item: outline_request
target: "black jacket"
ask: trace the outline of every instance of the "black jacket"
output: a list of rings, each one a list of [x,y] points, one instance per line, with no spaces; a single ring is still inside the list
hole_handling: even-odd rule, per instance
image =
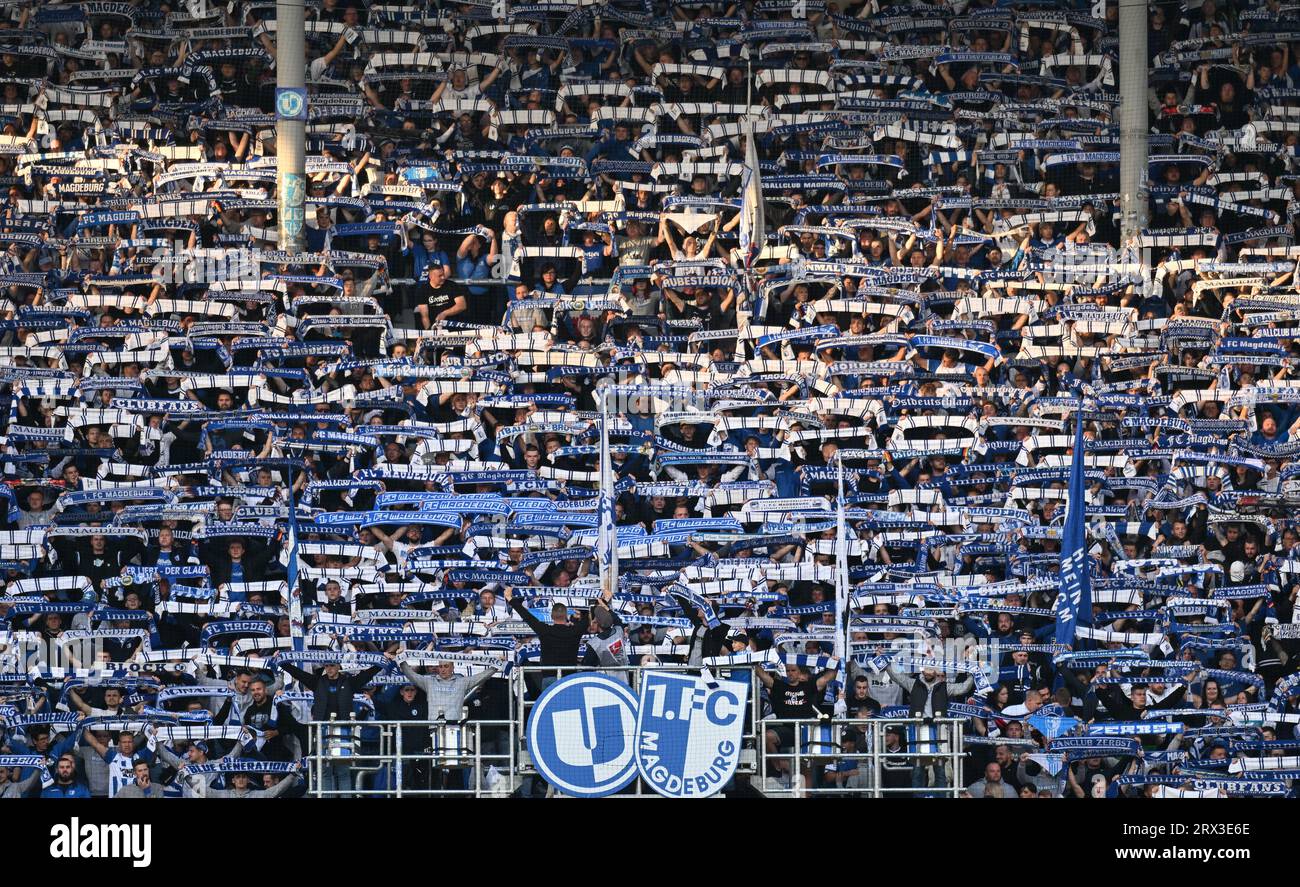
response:
[[[539,638],[541,651],[540,664],[551,666],[576,666],[578,662],[578,650],[583,637],[588,631],[588,620],[585,614],[579,617],[578,622],[562,625],[543,623],[525,607],[521,598],[515,596],[508,603],[534,631]]]
[[[261,703],[250,703],[244,712],[243,724],[264,732],[272,727],[271,718],[277,717],[274,727],[278,735],[263,746],[262,755],[266,760],[288,761],[293,759],[295,755],[286,741],[286,736],[293,735],[297,737],[299,742],[305,747],[305,731],[295,719],[289,706],[280,704],[270,695]]]
[[[340,720],[348,720],[352,712],[353,697],[381,670],[377,665],[352,675],[342,671],[333,681],[322,672],[310,673],[285,662],[279,667],[313,691],[314,697],[311,713],[313,721],[328,721],[333,714]]]
[[[1117,720],[1134,721],[1143,719],[1142,711],[1177,707],[1181,703],[1186,692],[1186,686],[1180,686],[1159,702],[1148,704],[1143,710],[1135,709],[1129,698],[1116,686],[1097,689],[1097,696],[1105,706],[1110,718]]]
[[[241,559],[244,575],[244,581],[249,582],[264,579],[270,566],[271,556],[264,546],[246,545],[246,550]],[[202,561],[209,565],[212,585],[215,587],[230,582],[232,577],[232,562],[227,552],[223,550],[213,552],[206,551],[201,553]]]
[[[689,642],[688,664],[701,664],[702,659],[721,656],[723,646],[731,627],[724,622],[713,628],[709,628],[697,614],[695,606],[687,599],[678,595],[672,595],[682,606],[686,617],[693,624]]]
[[[917,678],[908,694],[909,716],[914,718],[924,716],[927,698],[929,699],[931,711],[935,717],[945,717],[947,713],[948,698],[946,681],[942,680],[931,686],[924,683],[921,679]]]

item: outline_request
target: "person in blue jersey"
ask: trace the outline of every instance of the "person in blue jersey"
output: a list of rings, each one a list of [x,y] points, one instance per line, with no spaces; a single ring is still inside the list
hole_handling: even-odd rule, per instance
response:
[[[583,255],[583,277],[606,277],[614,263],[615,249],[610,231],[600,231],[584,230],[579,248]]]
[[[116,746],[109,746],[99,739],[94,731],[86,731],[85,736],[88,743],[108,766],[108,798],[114,798],[121,789],[135,781],[135,767],[137,763],[152,765],[154,754],[147,749],[139,750],[135,746],[136,736],[132,731],[120,731]]]
[[[421,230],[417,237],[413,238],[404,252],[410,256],[412,276],[418,279],[427,276],[428,269],[435,265],[441,266],[445,275],[452,276],[453,271],[450,259],[446,251],[440,248],[436,233],[431,230]]]

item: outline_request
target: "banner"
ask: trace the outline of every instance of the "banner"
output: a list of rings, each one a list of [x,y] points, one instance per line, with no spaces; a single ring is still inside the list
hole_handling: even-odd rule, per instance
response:
[[[1073,645],[1079,623],[1090,624],[1092,605],[1090,589],[1088,546],[1086,536],[1086,494],[1085,477],[1086,471],[1082,403],[1076,412],[1074,442],[1068,491],[1068,508],[1062,542],[1060,565],[1061,587],[1053,606],[1056,616],[1055,643]]]

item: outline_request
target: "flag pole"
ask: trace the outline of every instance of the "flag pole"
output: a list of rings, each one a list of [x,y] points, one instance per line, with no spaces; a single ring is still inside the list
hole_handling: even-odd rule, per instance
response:
[[[288,468],[289,476],[289,516],[288,527],[289,533],[288,544],[287,585],[290,626],[290,633],[293,651],[301,651],[305,649],[305,627],[303,621],[303,611],[298,579],[298,529],[296,511],[296,494],[294,488],[293,466]]]
[[[739,265],[745,272],[743,279],[746,295],[738,306],[737,319],[742,328],[755,314],[761,319],[766,308],[758,303],[759,290],[755,265],[761,255],[766,239],[766,228],[761,181],[761,172],[754,125],[752,119],[744,122],[743,133],[745,140],[745,158],[742,176],[741,203],[741,222],[739,228]]]
[[[600,424],[600,471],[599,476],[600,498],[600,517],[598,546],[600,561],[602,594],[612,599],[618,588],[617,532],[615,518],[614,482],[610,455],[609,434],[608,389],[599,392]]]
[[[848,609],[849,595],[848,556],[848,540],[845,515],[844,470],[842,455],[836,452],[838,495],[837,499],[836,534],[836,613],[838,622],[834,645],[834,655],[844,663],[849,653],[849,616]]]

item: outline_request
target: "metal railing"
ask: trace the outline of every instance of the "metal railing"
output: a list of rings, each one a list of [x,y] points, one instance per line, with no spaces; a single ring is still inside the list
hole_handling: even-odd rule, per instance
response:
[[[510,673],[509,712],[505,720],[441,721],[360,720],[309,722],[308,795],[312,797],[501,797],[543,786],[527,750],[525,728],[535,699],[554,679],[577,672],[604,672],[623,681],[639,696],[642,675],[650,671],[696,671],[685,665],[658,665],[645,668],[612,668],[521,666]],[[763,719],[758,682],[751,666],[714,669],[719,676],[746,679],[752,684],[736,781],[770,797],[887,796],[958,797],[963,787],[963,720],[907,718],[808,720]],[[632,796],[654,795],[638,776],[627,793]]]
[[[462,722],[369,720],[309,722],[308,791],[309,797],[477,797],[509,795],[517,787],[516,754],[517,740],[516,719],[498,721],[480,720]]]
[[[755,787],[768,797],[811,797],[840,795],[878,798],[887,796],[958,797],[964,786],[963,771],[963,719],[929,718],[790,720],[770,718],[760,722],[765,734],[758,743],[759,769]],[[889,733],[898,735],[898,745],[890,746]]]

